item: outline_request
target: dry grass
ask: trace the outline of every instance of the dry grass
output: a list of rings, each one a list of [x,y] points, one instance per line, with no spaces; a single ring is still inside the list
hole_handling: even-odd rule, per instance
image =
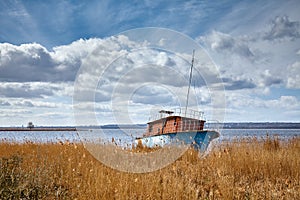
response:
[[[79,144],[38,144],[28,143],[24,144],[0,143],[0,199],[297,199],[300,195],[300,137],[284,142],[273,138],[269,138],[262,142],[254,139],[220,145],[204,158],[200,159],[194,150],[189,150],[174,163],[165,168],[151,173],[139,174],[120,172],[105,166],[96,160]]]

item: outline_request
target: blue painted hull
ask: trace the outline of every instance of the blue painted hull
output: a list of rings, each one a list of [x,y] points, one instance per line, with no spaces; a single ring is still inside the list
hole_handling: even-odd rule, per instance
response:
[[[166,145],[190,145],[195,149],[200,151],[201,152],[205,152],[211,141],[216,138],[219,137],[219,133],[215,131],[208,130],[204,130],[202,131],[197,131],[181,132],[165,134],[161,135],[149,136],[136,139],[136,145],[137,143],[138,145],[139,141],[143,144],[142,145],[150,148],[157,147],[162,147]]]

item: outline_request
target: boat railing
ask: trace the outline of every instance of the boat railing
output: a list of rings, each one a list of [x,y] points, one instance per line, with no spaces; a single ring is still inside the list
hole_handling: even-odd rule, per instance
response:
[[[190,118],[200,120],[204,120],[204,112],[202,111],[200,111],[189,109],[186,110],[185,108],[177,108],[170,111],[161,110],[159,113],[155,114],[150,117],[149,121],[153,121],[158,120],[162,118],[165,118],[171,116],[178,116],[186,118]]]

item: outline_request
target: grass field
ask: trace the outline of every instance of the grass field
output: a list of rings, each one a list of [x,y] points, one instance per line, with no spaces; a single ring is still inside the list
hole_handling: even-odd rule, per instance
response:
[[[280,141],[275,138],[269,138],[263,141],[253,138],[246,141],[233,142],[229,144],[223,144],[216,147],[206,156],[200,159],[194,150],[189,150],[174,163],[160,170],[151,173],[139,174],[120,172],[105,166],[91,156],[81,144],[60,143],[42,144],[25,143],[21,144],[8,143],[4,141],[0,142],[0,199],[299,199],[300,195],[300,137],[287,141]]]

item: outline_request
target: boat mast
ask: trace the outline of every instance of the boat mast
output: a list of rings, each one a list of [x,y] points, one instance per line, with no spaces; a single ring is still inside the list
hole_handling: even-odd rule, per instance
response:
[[[189,83],[187,95],[186,101],[185,116],[186,117],[188,105],[189,98],[190,88],[191,83],[192,79],[192,73],[194,62],[194,56],[195,50],[193,50],[193,52],[191,66],[190,70]]]

